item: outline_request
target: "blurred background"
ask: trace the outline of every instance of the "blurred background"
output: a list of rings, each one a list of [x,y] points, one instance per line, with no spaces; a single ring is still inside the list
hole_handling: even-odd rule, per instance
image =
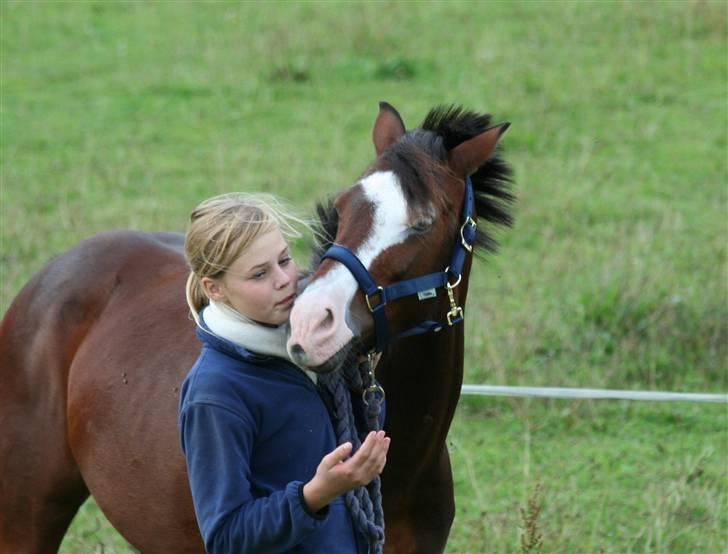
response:
[[[208,196],[234,190],[272,192],[311,217],[315,201],[353,184],[374,157],[370,133],[381,99],[395,106],[411,129],[437,104],[459,104],[513,124],[502,140],[504,157],[514,166],[517,198],[515,228],[498,234],[500,250],[474,266],[466,310],[466,383],[486,384],[726,392],[728,186],[728,5],[724,1],[600,2],[124,2],[2,1],[0,23],[0,304],[3,314],[22,285],[51,258],[97,232],[115,228],[183,231],[191,208]],[[724,552],[728,546],[727,488],[728,415],[724,404],[506,399],[462,397],[450,437],[458,510],[447,552]],[[82,508],[64,542],[62,552],[132,552],[90,501]],[[307,264],[309,242],[295,245],[299,264]]]

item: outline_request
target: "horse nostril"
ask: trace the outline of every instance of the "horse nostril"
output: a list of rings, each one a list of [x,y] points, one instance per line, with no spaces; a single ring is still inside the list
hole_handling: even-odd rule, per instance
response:
[[[326,329],[332,326],[334,321],[334,318],[333,313],[330,309],[326,309],[326,315],[322,322],[322,328]]]
[[[305,352],[303,348],[300,344],[295,344],[291,347],[291,351],[293,355],[301,356],[305,354]]]

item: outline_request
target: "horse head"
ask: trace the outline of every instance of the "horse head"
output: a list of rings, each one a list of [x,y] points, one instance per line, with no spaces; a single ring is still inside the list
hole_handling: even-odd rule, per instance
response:
[[[494,240],[475,225],[479,218],[490,223],[510,225],[509,205],[513,198],[508,190],[510,170],[495,153],[497,142],[509,124],[490,126],[490,118],[455,106],[432,109],[419,129],[407,131],[397,110],[382,102],[372,133],[377,158],[354,185],[340,193],[327,208],[319,206],[319,216],[334,243],[321,244],[318,267],[292,309],[288,350],[291,357],[299,366],[321,373],[334,371],[362,352],[380,351],[392,338],[425,332],[440,332],[462,320],[473,244],[493,250]]]

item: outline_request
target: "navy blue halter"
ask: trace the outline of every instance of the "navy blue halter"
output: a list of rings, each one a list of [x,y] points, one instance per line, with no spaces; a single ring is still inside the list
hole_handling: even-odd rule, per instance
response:
[[[463,203],[463,220],[449,265],[444,271],[430,274],[399,282],[384,287],[378,286],[362,263],[352,251],[342,245],[334,244],[324,254],[322,259],[330,258],[340,262],[351,272],[365,295],[367,305],[374,319],[376,337],[374,351],[381,352],[390,339],[388,327],[384,309],[387,303],[403,297],[417,294],[420,300],[435,297],[437,288],[445,288],[448,294],[451,309],[447,314],[447,325],[451,326],[463,321],[463,311],[455,302],[452,290],[460,283],[462,270],[467,255],[471,252],[476,234],[476,222],[473,216],[474,208],[474,197],[471,179],[467,177],[465,181],[465,191]],[[396,338],[440,331],[446,325],[440,322],[425,320],[414,327],[397,335]],[[450,275],[455,282],[450,283]]]

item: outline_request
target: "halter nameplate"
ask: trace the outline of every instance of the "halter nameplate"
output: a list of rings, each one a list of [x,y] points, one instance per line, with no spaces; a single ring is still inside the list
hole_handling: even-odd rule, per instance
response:
[[[432,298],[435,298],[437,295],[436,291],[434,288],[430,289],[429,289],[421,291],[417,293],[418,299],[420,301]]]
[[[384,310],[387,303],[400,298],[416,294],[419,300],[436,297],[438,288],[446,288],[451,309],[447,314],[447,325],[451,326],[464,320],[462,307],[458,306],[453,295],[453,289],[460,283],[462,270],[467,255],[471,253],[476,234],[477,222],[473,219],[474,197],[471,178],[467,177],[465,181],[465,192],[463,202],[463,220],[449,265],[444,271],[430,274],[391,284],[385,287],[377,285],[366,268],[352,251],[342,245],[334,244],[323,254],[322,259],[330,258],[340,262],[351,272],[365,296],[366,303],[375,322],[375,344],[374,351],[381,353],[389,339],[388,326]],[[427,320],[400,334],[396,338],[440,331],[445,324]],[[454,283],[450,283],[449,276],[453,276]]]

